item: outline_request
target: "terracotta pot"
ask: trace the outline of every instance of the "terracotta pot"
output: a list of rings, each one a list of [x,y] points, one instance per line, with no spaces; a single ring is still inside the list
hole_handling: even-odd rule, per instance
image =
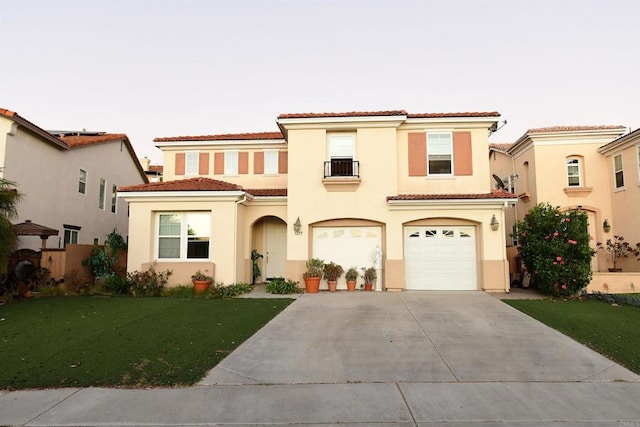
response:
[[[206,292],[209,288],[211,282],[209,281],[203,281],[193,280],[194,290],[195,293],[198,294]]]
[[[328,285],[330,293],[331,292],[335,292],[337,288],[337,281],[328,281]]]
[[[347,287],[349,292],[351,292],[355,291],[356,287],[356,281],[347,281]]]
[[[306,291],[308,293],[318,293],[319,289],[319,285],[321,278],[319,277],[306,277],[308,278],[304,278]]]
[[[371,283],[365,283],[365,291],[372,291],[372,287],[373,287]]]

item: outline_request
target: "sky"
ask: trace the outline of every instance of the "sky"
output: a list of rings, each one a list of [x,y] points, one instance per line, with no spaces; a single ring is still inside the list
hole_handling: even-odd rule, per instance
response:
[[[162,154],[152,141],[155,137],[277,131],[276,118],[281,113],[404,110],[414,113],[498,111],[508,123],[490,137],[491,142],[513,142],[531,128],[562,125],[623,125],[635,130],[640,124],[640,0],[323,0],[0,0],[0,107],[11,110],[44,129],[101,131],[127,134],[140,158],[145,156],[161,165]]]

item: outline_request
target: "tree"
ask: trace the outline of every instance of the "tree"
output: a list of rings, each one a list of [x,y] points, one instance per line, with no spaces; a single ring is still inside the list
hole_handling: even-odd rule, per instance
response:
[[[17,217],[17,206],[22,196],[15,188],[15,183],[0,176],[0,274],[6,273],[7,264],[7,260],[11,253],[15,250],[17,243],[17,237],[10,219]]]
[[[517,222],[517,230],[520,244],[518,252],[527,269],[532,275],[534,285],[547,294],[568,296],[573,295],[588,285],[591,279],[591,260],[595,252],[589,246],[590,237],[587,230],[587,215],[584,211],[574,210],[561,212],[559,207],[553,207],[547,203],[540,203],[529,211],[523,221]]]

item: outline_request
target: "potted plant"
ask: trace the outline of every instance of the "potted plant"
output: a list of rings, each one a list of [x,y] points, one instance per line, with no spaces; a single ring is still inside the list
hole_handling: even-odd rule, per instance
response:
[[[194,293],[202,293],[206,292],[209,288],[210,284],[212,283],[213,279],[212,277],[207,275],[199,270],[197,270],[191,277],[194,288]]]
[[[345,278],[347,283],[347,287],[348,291],[352,292],[355,291],[357,278],[358,278],[359,274],[356,267],[351,267],[346,271],[345,275]]]
[[[323,271],[324,278],[326,279],[329,287],[329,291],[335,292],[337,287],[337,282],[339,278],[344,272],[343,267],[333,262],[327,263],[329,264],[324,264]]]
[[[364,272],[363,274],[365,291],[372,291],[373,285],[377,279],[377,275],[376,271],[374,267],[364,268]]]
[[[607,253],[611,256],[611,261],[613,265],[613,268],[609,268],[609,272],[619,272],[623,269],[617,267],[617,263],[620,258],[625,258],[634,251],[630,244],[624,240],[624,236],[614,235],[612,239],[608,239],[604,245],[602,242],[597,242],[597,248]]]
[[[303,274],[303,278],[305,282],[306,293],[317,293],[319,290],[319,283],[323,275],[324,262],[322,259],[312,258],[307,261],[306,264],[307,271]]]

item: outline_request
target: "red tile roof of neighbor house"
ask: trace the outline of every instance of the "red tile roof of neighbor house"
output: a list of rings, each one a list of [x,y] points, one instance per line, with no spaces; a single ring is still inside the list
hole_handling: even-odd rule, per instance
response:
[[[266,197],[283,196],[287,196],[287,189],[245,189],[241,186],[223,181],[201,177],[187,179],[152,183],[122,187],[117,190],[120,192],[134,192],[165,191],[243,191],[255,196],[262,196]]]
[[[79,135],[59,136],[58,138],[65,142],[68,145],[73,148],[96,144],[123,140],[124,141],[128,141],[128,138],[126,134],[113,134],[104,133],[97,135]]]
[[[512,146],[512,143],[492,143],[488,146],[492,149],[500,150],[501,151],[505,151]]]
[[[513,199],[517,197],[515,194],[502,190],[492,190],[491,193],[471,194],[409,194],[393,196],[388,196],[386,201],[406,201],[429,200],[463,200],[486,199]]]
[[[586,126],[582,126],[554,126],[538,128],[530,129],[526,133],[544,133],[563,132],[580,131],[603,130],[607,130],[626,129],[626,126],[616,125],[606,125]]]
[[[166,142],[189,141],[213,141],[236,140],[263,140],[284,139],[284,135],[280,132],[260,132],[256,133],[246,133],[224,134],[211,135],[191,136],[161,137],[154,138],[153,142]]]
[[[385,111],[336,112],[314,113],[287,113],[278,115],[278,119],[314,118],[350,117],[390,116],[407,116],[407,118],[436,118],[459,117],[489,117],[500,116],[500,113],[496,112],[468,112],[446,113],[409,113],[404,110],[387,110]]]

